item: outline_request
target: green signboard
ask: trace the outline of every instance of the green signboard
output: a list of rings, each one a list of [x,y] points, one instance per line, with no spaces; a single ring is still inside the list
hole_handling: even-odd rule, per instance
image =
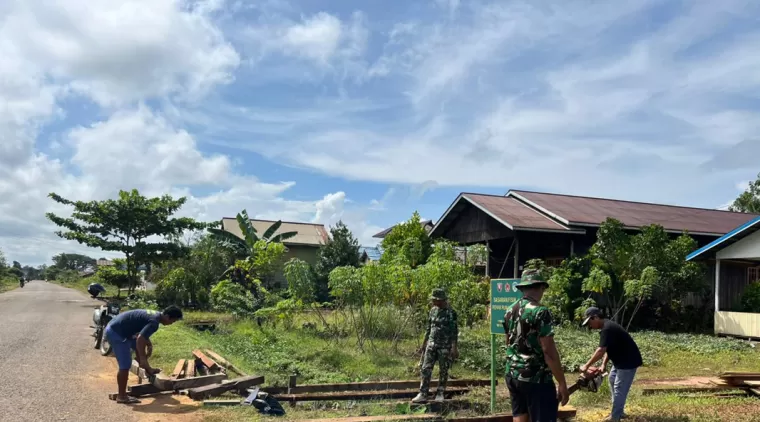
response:
[[[503,320],[507,311],[523,294],[515,287],[520,279],[491,279],[490,303],[491,309],[490,313],[491,317],[491,410],[495,411],[496,383],[496,336],[500,334],[504,334]]]
[[[514,286],[521,280],[517,279],[492,279],[491,282],[490,304],[491,308],[491,334],[504,334],[503,321],[505,315],[507,311],[523,294]]]

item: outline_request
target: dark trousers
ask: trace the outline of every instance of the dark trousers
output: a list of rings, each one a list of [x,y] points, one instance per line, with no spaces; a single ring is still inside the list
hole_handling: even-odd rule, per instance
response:
[[[506,377],[506,383],[510,396],[513,416],[529,414],[531,422],[557,422],[558,408],[557,392],[554,383],[531,383],[517,380],[511,377]]]

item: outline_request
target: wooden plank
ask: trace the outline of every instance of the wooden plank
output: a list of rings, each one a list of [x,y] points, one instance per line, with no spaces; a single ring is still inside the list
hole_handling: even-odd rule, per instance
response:
[[[197,373],[196,366],[196,361],[194,360],[188,360],[187,364],[187,368],[185,377],[187,378],[191,378],[196,377]]]
[[[732,390],[741,389],[741,387],[731,386],[708,386],[704,387],[673,388],[646,388],[642,389],[642,395],[669,394],[692,393],[713,392],[723,392],[728,390]]]
[[[742,383],[753,388],[756,387],[760,387],[760,381],[753,381],[749,380],[751,381],[745,381]]]
[[[161,393],[165,393],[167,391],[159,388],[151,384],[142,384],[138,385],[128,386],[128,393],[130,396],[137,397]]]
[[[188,390],[188,396],[194,400],[201,400],[219,395],[232,390],[244,390],[255,385],[261,385],[264,381],[264,376],[249,376],[235,379],[220,383],[212,384],[200,387],[192,388]]]
[[[204,405],[202,406],[240,406],[243,400],[237,399],[234,400],[204,400],[202,404]]]
[[[419,388],[420,380],[405,380],[403,381],[391,381],[371,382],[349,383],[301,385],[290,389],[290,394],[326,392],[355,391],[390,390],[413,389]],[[477,387],[490,386],[490,380],[476,379],[463,379],[459,380],[449,380],[446,387]],[[438,381],[431,381],[431,389],[435,389],[438,385]]]
[[[217,370],[221,369],[220,365],[212,359],[207,356],[200,350],[195,350],[191,353],[198,359],[211,371]]]
[[[749,393],[756,397],[760,397],[760,389],[756,388],[752,388],[748,389],[748,391]]]
[[[205,386],[212,384],[220,383],[227,378],[227,374],[215,374],[211,375],[203,376],[198,376],[191,378],[185,378],[172,381],[172,390],[179,390],[188,389]]]
[[[305,401],[329,401],[352,400],[400,399],[403,398],[412,398],[418,394],[418,390],[382,390],[378,391],[341,392],[335,393],[314,393],[292,394],[286,394],[274,395],[275,398],[282,401],[298,402]],[[468,388],[456,387],[445,390],[446,396],[466,393],[470,391]]]
[[[180,359],[174,369],[171,377],[175,379],[179,378],[184,370],[187,364],[187,360],[185,359]]]
[[[140,367],[136,360],[133,360],[130,370],[133,374],[137,375],[141,385],[142,380],[148,380],[150,385],[151,384],[163,390],[171,390],[171,379],[167,378],[164,374],[148,375],[144,369]]]
[[[214,359],[217,363],[234,372],[242,376],[247,376],[247,374],[240,370],[227,360],[221,356],[210,349],[206,349],[205,351],[207,355]]]

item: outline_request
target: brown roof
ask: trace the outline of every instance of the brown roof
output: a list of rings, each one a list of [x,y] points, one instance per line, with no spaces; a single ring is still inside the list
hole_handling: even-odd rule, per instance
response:
[[[461,196],[512,230],[526,229],[558,231],[566,231],[570,230],[568,227],[557,222],[516,199],[509,197],[479,194],[466,193]]]
[[[758,215],[718,210],[628,201],[514,190],[510,190],[506,196],[522,201],[564,224],[571,226],[599,226],[606,218],[611,217],[621,221],[626,227],[637,228],[652,224],[660,225],[669,231],[679,232],[686,231],[693,234],[722,235],[751,220]]]
[[[324,225],[320,224],[293,222],[282,222],[282,224],[276,233],[281,233],[294,231],[299,234],[282,242],[286,245],[294,245],[323,246],[329,239],[329,235]],[[240,229],[236,218],[223,218],[222,221],[223,230],[228,231],[239,237],[244,238]],[[263,234],[275,221],[265,220],[256,220],[252,219],[251,222],[259,235]]]

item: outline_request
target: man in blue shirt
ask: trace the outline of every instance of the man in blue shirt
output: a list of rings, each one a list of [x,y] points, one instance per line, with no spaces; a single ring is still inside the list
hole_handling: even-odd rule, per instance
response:
[[[153,369],[148,362],[148,357],[152,355],[153,346],[149,337],[158,330],[159,325],[170,325],[183,318],[182,312],[177,306],[169,306],[162,312],[150,310],[132,310],[120,314],[110,321],[105,330],[105,334],[111,346],[118,363],[119,370],[117,376],[118,391],[117,402],[126,404],[139,403],[139,400],[128,396],[126,391],[129,373],[132,363],[132,350],[135,350],[138,363],[149,375],[160,373],[160,369]]]

